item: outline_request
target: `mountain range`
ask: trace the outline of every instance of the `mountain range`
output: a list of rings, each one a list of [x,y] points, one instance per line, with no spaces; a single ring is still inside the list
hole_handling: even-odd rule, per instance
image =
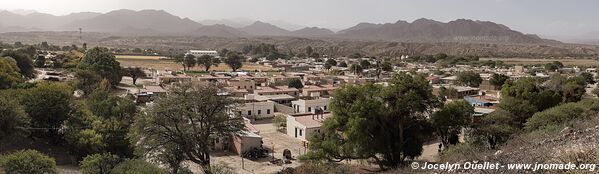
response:
[[[24,14],[19,14],[8,11],[0,11],[0,32],[54,31],[77,31],[80,27],[85,32],[91,32],[112,33],[116,35],[161,36],[200,36],[223,37],[291,37],[314,38],[326,38],[364,40],[377,40],[411,42],[470,42],[493,43],[553,43],[558,42],[541,38],[535,35],[525,34],[513,30],[506,26],[486,21],[479,21],[464,19],[459,19],[445,23],[428,19],[420,19],[410,22],[400,20],[394,23],[377,24],[371,23],[360,23],[352,27],[335,32],[325,28],[293,26],[295,30],[288,30],[293,25],[287,23],[286,29],[270,23],[258,21],[252,23],[245,20],[245,25],[239,22],[212,20],[195,21],[188,18],[182,18],[161,10],[146,10],[136,11],[123,9],[104,13],[85,12],[59,16],[35,12]],[[278,21],[279,25],[286,23]]]

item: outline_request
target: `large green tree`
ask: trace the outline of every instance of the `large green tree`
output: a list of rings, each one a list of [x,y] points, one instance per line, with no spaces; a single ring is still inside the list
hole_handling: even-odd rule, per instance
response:
[[[448,103],[443,106],[437,111],[432,114],[431,119],[433,128],[436,130],[437,135],[441,137],[442,142],[447,148],[449,144],[456,144],[460,133],[462,129],[470,124],[471,118],[474,113],[474,107],[470,105],[467,101],[461,100],[459,101],[455,101]]]
[[[431,135],[432,129],[426,118],[432,109],[438,105],[438,99],[431,94],[432,88],[423,77],[402,73],[394,76],[388,86],[371,84],[360,86],[351,85],[342,87],[334,92],[331,103],[331,109],[333,116],[325,121],[321,129],[322,134],[318,134],[310,139],[310,151],[301,159],[321,161],[340,161],[346,159],[373,159],[381,168],[398,167],[408,158],[414,158],[422,154],[424,138]]]
[[[15,85],[22,82],[23,80],[21,74],[18,72],[20,71],[18,66],[17,65],[15,60],[9,57],[0,57],[0,89],[5,89],[10,88]]]
[[[31,118],[31,126],[38,129],[34,130],[36,136],[42,136],[50,139],[56,141],[60,140],[60,135],[59,130],[64,122],[68,117],[73,108],[72,109],[73,93],[73,89],[68,85],[60,83],[39,83],[35,87],[28,90],[22,98],[21,104],[24,105],[25,110]]]
[[[477,87],[481,84],[483,80],[480,76],[480,74],[472,71],[464,71],[466,72],[462,72],[458,73],[457,78],[457,80],[460,84],[465,85],[472,87]]]
[[[501,89],[501,88],[505,83],[508,79],[509,81],[509,76],[502,74],[493,74],[491,77],[490,81],[489,79],[490,84],[494,86],[495,89]]]
[[[148,77],[147,76],[146,74],[141,68],[137,67],[128,67],[123,69],[124,75],[132,78],[134,86],[136,83],[137,79],[142,78]]]
[[[4,94],[0,94],[0,140],[1,140],[8,135],[25,131],[24,127],[28,125],[30,120],[27,114],[19,103],[16,99]]]
[[[21,49],[19,50],[9,50],[3,51],[0,53],[0,57],[10,57],[14,59],[22,75],[27,78],[31,78],[35,77],[35,73],[33,61],[33,57],[36,53],[35,49],[33,49],[33,53],[31,53],[31,50]]]
[[[230,52],[227,56],[227,57],[224,62],[225,63],[230,67],[233,71],[234,72],[241,68],[243,65],[244,57],[236,53],[232,52]]]
[[[141,113],[136,117],[132,131],[130,136],[135,137],[132,141],[143,154],[152,156],[171,152],[165,152],[165,149],[179,148],[178,153],[184,155],[185,159],[193,162],[202,166],[206,169],[210,166],[210,148],[216,138],[227,136],[245,129],[243,118],[239,115],[231,115],[230,109],[234,111],[237,102],[230,98],[218,94],[219,89],[215,86],[203,85],[194,85],[187,83],[172,85],[167,95],[159,99],[150,107],[145,112]]]
[[[203,55],[197,58],[198,65],[199,64],[205,67],[205,71],[207,71],[213,66],[218,66],[218,63],[220,63],[214,60],[216,60],[213,56],[207,55]]]
[[[116,86],[121,80],[123,74],[121,69],[120,64],[115,58],[115,57],[111,52],[104,48],[95,47],[87,51],[83,59],[79,62],[78,68],[84,70],[88,70],[98,75],[102,78],[108,79],[113,86]]]

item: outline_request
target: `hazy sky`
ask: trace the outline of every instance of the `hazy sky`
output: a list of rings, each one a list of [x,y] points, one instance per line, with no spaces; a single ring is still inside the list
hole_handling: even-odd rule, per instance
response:
[[[291,23],[309,26],[315,26],[331,28],[345,28],[361,22],[386,23],[401,20],[412,21],[419,18],[428,18],[445,22],[456,19],[462,18],[492,21],[503,24],[521,32],[557,36],[575,36],[582,35],[599,37],[599,0],[0,0],[0,9],[29,9],[57,15],[63,15],[74,12],[90,11],[97,12],[106,12],[118,9],[131,9],[135,10],[148,9],[161,9],[178,16],[191,18],[196,20],[209,19],[246,18],[266,21],[271,20],[281,20]]]

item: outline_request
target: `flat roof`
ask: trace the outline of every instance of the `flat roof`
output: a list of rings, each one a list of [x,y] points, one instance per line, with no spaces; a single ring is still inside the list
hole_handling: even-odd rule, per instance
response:
[[[305,126],[307,127],[305,128],[316,128],[321,126],[323,121],[332,116],[332,114],[328,113],[324,114],[323,113],[323,117],[318,116],[318,119],[316,119],[316,115],[315,117],[314,114],[299,116],[294,116],[295,120],[299,123]],[[314,119],[312,118],[314,117]]]

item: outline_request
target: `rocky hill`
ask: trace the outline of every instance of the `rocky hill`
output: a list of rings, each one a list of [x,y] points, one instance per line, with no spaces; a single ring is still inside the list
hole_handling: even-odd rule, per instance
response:
[[[265,23],[260,21],[257,21],[252,24],[239,29],[240,30],[252,35],[259,36],[282,36],[289,35],[290,31],[283,29],[269,23]]]

